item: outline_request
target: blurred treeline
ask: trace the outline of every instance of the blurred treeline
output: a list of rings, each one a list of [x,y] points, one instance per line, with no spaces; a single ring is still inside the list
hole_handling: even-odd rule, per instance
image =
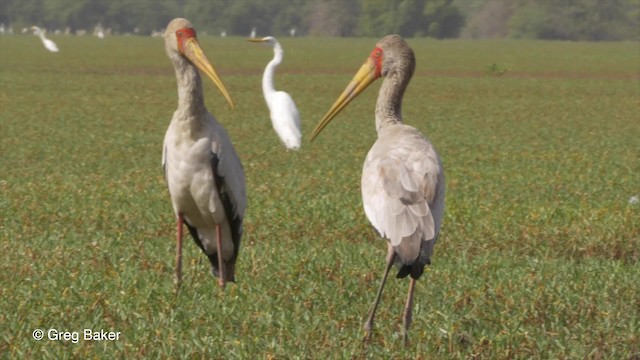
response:
[[[114,33],[132,33],[147,35],[163,29],[172,18],[182,16],[191,20],[201,33],[248,36],[253,27],[259,35],[284,35],[296,28],[296,35],[329,36],[358,36],[377,37],[391,33],[398,33],[406,37],[463,38],[497,38],[502,37],[544,39],[583,40],[636,40],[640,38],[640,0],[0,0],[0,21],[16,31],[34,24],[48,29],[75,32],[79,30],[92,31],[97,24]]]

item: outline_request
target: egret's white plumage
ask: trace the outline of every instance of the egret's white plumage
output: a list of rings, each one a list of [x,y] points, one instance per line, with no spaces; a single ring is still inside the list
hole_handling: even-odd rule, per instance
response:
[[[363,168],[361,186],[364,209],[369,220],[381,236],[385,237],[388,243],[387,264],[378,292],[365,326],[368,340],[371,334],[375,314],[389,270],[394,263],[399,267],[398,278],[411,277],[407,299],[404,310],[404,340],[408,342],[408,330],[411,323],[415,282],[423,273],[425,265],[429,264],[434,245],[437,239],[444,210],[445,185],[443,168],[439,157],[432,145],[418,130],[402,122],[401,108],[403,95],[415,68],[415,58],[413,52],[406,42],[398,35],[390,35],[379,41],[372,53],[342,94],[314,130],[312,139],[352,100],[377,78],[385,77],[377,99],[375,116],[378,138],[368,153]]]
[[[179,103],[165,136],[162,162],[172,203],[178,222],[177,228],[178,236],[177,277],[179,282],[181,274],[182,221],[186,224],[195,241],[208,257],[212,265],[214,274],[219,278],[222,286],[228,281],[234,281],[234,266],[237,258],[242,232],[242,223],[246,205],[245,179],[241,163],[225,130],[207,110],[204,103],[201,78],[198,69],[208,75],[219,88],[231,106],[234,106],[230,96],[201,49],[191,23],[184,19],[178,18],[170,22],[164,35],[166,52],[174,65],[178,87]]]
[[[94,30],[93,34],[100,39],[104,39],[105,35],[105,32],[103,27],[101,23],[99,23],[94,27]]]
[[[283,91],[276,91],[274,85],[274,77],[276,69],[282,62],[284,53],[282,46],[274,37],[269,36],[259,39],[249,39],[253,42],[262,42],[272,47],[274,51],[274,57],[267,65],[263,74],[262,85],[264,97],[270,112],[270,116],[273,127],[283,143],[288,149],[297,150],[301,144],[300,115],[295,103],[289,94]]]
[[[35,35],[39,36],[44,46],[48,51],[53,52],[59,52],[59,50],[56,44],[51,40],[47,38],[46,39],[45,33],[46,31],[36,26],[34,26],[31,28],[34,32],[34,36]]]

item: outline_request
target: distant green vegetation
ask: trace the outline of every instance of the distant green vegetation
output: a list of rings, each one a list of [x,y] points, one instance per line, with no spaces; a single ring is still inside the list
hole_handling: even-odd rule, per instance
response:
[[[267,0],[36,0],[2,0],[0,4],[0,23],[13,26],[16,32],[27,26],[37,25],[52,30],[92,31],[97,24],[116,33],[132,33],[144,35],[163,29],[172,18],[182,15],[195,23],[202,32],[218,35],[222,32],[231,35],[248,36],[253,27],[259,35],[288,36],[293,28],[297,35],[380,37],[394,32],[405,37],[462,38],[500,38],[504,37],[536,39],[589,40],[593,41],[612,40],[640,40],[640,0],[582,0],[560,1],[522,0]]]
[[[432,265],[418,283],[410,347],[404,349],[398,329],[408,282],[389,279],[370,347],[361,347],[362,326],[383,270],[386,246],[370,227],[362,210],[359,186],[362,161],[376,137],[372,113],[379,83],[360,96],[312,144],[305,140],[299,152],[286,152],[272,131],[259,80],[272,51],[237,38],[201,37],[202,46],[218,70],[238,107],[232,112],[211,82],[205,81],[206,103],[233,138],[246,172],[249,203],[236,280],[223,294],[210,274],[208,261],[190,239],[185,245],[183,287],[176,295],[174,283],[175,221],[160,168],[161,142],[177,102],[175,79],[161,39],[146,37],[97,38],[52,36],[62,51],[56,54],[45,52],[36,36],[0,36],[0,355],[9,358],[76,358],[439,359],[463,358],[630,359],[640,355],[640,205],[628,201],[640,193],[640,140],[637,43],[586,43],[494,40],[480,41],[410,39],[419,64],[403,105],[405,121],[427,134],[442,156],[447,178],[447,209]],[[371,51],[377,39],[282,38],[286,59],[276,76],[276,87],[290,93],[300,109],[305,139]],[[84,328],[121,332],[120,341],[36,341],[31,336],[35,328],[82,332]]]

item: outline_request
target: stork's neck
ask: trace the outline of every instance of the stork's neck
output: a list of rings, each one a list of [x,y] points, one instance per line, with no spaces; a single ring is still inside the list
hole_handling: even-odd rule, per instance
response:
[[[402,118],[401,109],[403,96],[412,74],[396,70],[388,74],[385,78],[379,92],[377,100],[375,113],[376,123],[376,128],[378,132],[384,128],[393,124],[402,123]]]
[[[277,66],[282,62],[283,56],[283,50],[279,43],[274,44],[274,57],[267,65],[264,72],[262,82],[263,91],[266,100],[266,95],[276,92],[274,85],[274,76]]]
[[[179,100],[178,105],[178,111],[182,112],[186,115],[198,115],[206,112],[203,95],[202,84],[201,78],[197,68],[189,61],[183,58],[179,58],[175,65]],[[195,116],[196,119],[201,117]]]

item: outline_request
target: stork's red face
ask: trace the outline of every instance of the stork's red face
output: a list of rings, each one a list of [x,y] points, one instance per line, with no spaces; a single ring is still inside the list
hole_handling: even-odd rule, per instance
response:
[[[181,28],[176,31],[176,35],[178,46],[179,51],[184,55],[185,54],[184,47],[186,40],[191,39],[197,39],[196,33],[194,29],[192,28]]]
[[[196,33],[194,29],[190,27],[185,27],[178,29],[175,33],[179,52],[188,59],[199,69],[210,78],[222,93],[232,108],[236,108],[226,88],[219,77],[214,68],[205,55],[197,39]]]
[[[347,105],[374,81],[382,76],[383,61],[384,57],[384,52],[382,48],[376,47],[370,55],[349,84],[327,113],[318,124],[312,133],[311,140],[313,140],[332,119]]]
[[[380,77],[381,77],[382,72],[382,68],[383,56],[384,55],[383,51],[380,47],[376,47],[372,52],[370,56],[370,58],[373,62],[375,66],[375,77],[376,79]]]

